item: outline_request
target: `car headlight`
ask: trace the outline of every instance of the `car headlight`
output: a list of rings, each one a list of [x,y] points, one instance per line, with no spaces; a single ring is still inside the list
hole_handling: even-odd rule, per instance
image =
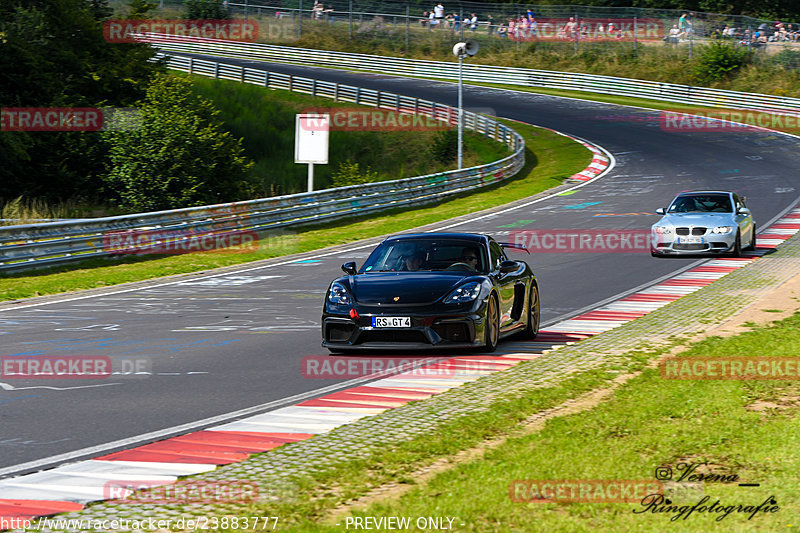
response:
[[[444,302],[445,304],[470,302],[476,299],[480,293],[481,285],[479,282],[471,282],[460,286],[453,291],[445,298]]]
[[[724,234],[729,233],[734,229],[730,226],[719,226],[721,227],[717,227],[713,228],[712,232],[716,234]]]
[[[328,301],[335,304],[348,305],[352,303],[352,298],[349,292],[345,286],[339,283],[333,283],[329,290],[328,297]]]
[[[672,228],[668,226],[655,226],[653,229],[656,233],[664,235],[671,234],[672,232]]]

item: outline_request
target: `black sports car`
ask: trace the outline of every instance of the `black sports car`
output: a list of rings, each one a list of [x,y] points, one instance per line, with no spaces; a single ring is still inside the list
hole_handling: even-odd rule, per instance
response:
[[[484,347],[486,351],[495,351],[499,339],[515,333],[534,339],[538,331],[540,308],[537,281],[530,267],[523,261],[509,260],[504,249],[513,245],[499,243],[487,235],[451,233],[426,233],[394,236],[386,239],[373,251],[358,271],[355,262],[345,263],[342,268],[347,275],[334,280],[328,289],[322,316],[323,346],[335,353],[363,349],[414,349]]]

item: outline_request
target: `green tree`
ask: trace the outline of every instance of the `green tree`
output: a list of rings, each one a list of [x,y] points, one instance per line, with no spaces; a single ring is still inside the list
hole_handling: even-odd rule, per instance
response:
[[[231,18],[226,8],[221,0],[185,0],[185,18],[192,20],[204,19],[219,20],[227,19]]]
[[[212,103],[193,94],[191,80],[164,74],[154,80],[140,106],[143,116],[141,128],[128,132],[114,132],[105,134],[110,144],[110,171],[106,178],[108,189],[115,193],[121,206],[136,211],[150,211],[195,206],[232,201],[247,198],[249,193],[248,176],[252,164],[245,159],[240,142],[223,129]]]
[[[153,2],[149,2],[148,0],[130,0],[128,4],[130,9],[130,12],[127,18],[135,20],[147,18],[152,10],[156,8],[157,4]]]
[[[162,64],[149,63],[155,51],[145,44],[111,44],[104,40],[102,20],[107,14],[105,1],[65,0],[0,0],[0,31],[4,36],[0,41],[0,104],[4,107],[58,107],[129,106],[143,97],[145,88],[153,75],[165,69]],[[104,171],[105,148],[97,133],[5,132],[0,137],[0,200],[23,196],[55,200],[99,194],[101,186],[100,176]]]

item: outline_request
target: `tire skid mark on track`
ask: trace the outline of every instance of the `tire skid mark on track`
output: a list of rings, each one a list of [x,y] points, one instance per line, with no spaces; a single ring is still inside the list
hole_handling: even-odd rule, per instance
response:
[[[106,499],[104,484],[133,475],[141,475],[159,479],[163,485],[177,483],[178,477],[212,471],[218,466],[246,460],[252,453],[262,453],[287,443],[301,441],[363,418],[418,400],[422,400],[490,374],[508,369],[522,362],[545,356],[548,352],[604,332],[641,317],[711,283],[745,266],[800,231],[800,208],[795,207],[759,234],[757,249],[739,258],[715,258],[642,290],[547,327],[532,341],[506,341],[494,355],[460,355],[431,363],[422,368],[440,372],[421,373],[407,371],[272,411],[190,433],[56,468],[0,481],[0,520],[25,519],[80,510],[87,503]]]

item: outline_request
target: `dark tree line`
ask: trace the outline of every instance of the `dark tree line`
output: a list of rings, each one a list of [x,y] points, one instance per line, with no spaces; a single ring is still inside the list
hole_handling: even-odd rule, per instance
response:
[[[224,130],[212,104],[192,95],[191,82],[170,77],[162,63],[152,61],[155,51],[146,44],[108,43],[103,34],[103,21],[113,14],[106,0],[0,0],[0,107],[115,107],[139,109],[143,118],[141,126],[130,132],[72,132],[0,131],[0,203],[22,196],[49,201],[76,200],[88,203],[115,204],[133,210],[166,209],[242,199],[248,194],[247,182],[250,165],[244,157],[240,143]],[[146,18],[157,4],[146,0],[131,0],[128,5],[129,18]]]

